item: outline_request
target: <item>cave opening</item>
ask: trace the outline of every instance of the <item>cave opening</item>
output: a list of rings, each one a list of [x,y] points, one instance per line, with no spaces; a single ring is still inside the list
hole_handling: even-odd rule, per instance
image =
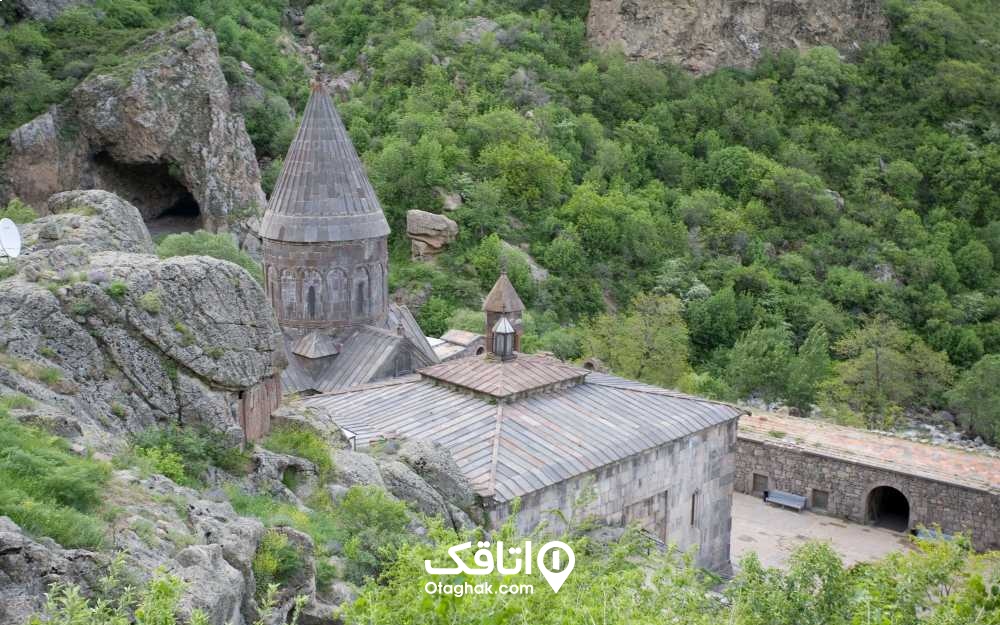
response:
[[[203,227],[203,218],[199,204],[181,179],[182,175],[171,165],[163,162],[147,163],[124,163],[117,161],[105,151],[94,156],[95,173],[94,188],[101,188],[115,193],[135,206],[142,216],[150,233],[154,238],[169,234],[194,231]]]

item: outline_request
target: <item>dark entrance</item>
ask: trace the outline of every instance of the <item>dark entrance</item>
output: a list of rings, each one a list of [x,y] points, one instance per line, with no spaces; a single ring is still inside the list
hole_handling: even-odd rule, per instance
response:
[[[906,532],[909,528],[909,516],[910,508],[907,498],[898,490],[889,486],[881,486],[872,490],[868,497],[866,517],[867,521],[877,526],[897,531]]]
[[[123,163],[116,161],[106,152],[100,152],[93,157],[94,179],[90,186],[112,191],[135,206],[142,215],[151,235],[155,237],[178,232],[191,232],[202,227],[202,217],[199,206],[193,195],[179,179],[180,173],[166,163]]]

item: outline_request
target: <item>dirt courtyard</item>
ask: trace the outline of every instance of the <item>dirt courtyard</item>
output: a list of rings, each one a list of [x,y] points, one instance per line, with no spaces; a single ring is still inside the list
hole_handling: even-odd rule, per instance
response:
[[[847,565],[862,561],[876,560],[892,552],[909,549],[909,537],[905,534],[881,528],[856,524],[836,518],[805,511],[799,512],[766,504],[759,498],[735,492],[733,501],[732,560],[735,567],[745,554],[755,551],[763,565],[784,568],[791,553],[797,546],[811,540],[828,541]]]

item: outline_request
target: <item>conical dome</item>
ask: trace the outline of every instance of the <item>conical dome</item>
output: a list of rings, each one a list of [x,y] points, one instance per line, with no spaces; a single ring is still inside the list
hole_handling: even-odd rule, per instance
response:
[[[390,230],[365,169],[327,92],[321,84],[315,83],[302,122],[288,152],[281,172],[261,223],[260,233],[264,238],[278,241],[312,243],[319,242],[353,241],[387,236]]]

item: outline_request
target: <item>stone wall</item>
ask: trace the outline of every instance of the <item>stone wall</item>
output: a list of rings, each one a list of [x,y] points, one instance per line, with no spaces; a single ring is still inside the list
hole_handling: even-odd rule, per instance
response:
[[[264,239],[263,252],[266,292],[281,326],[305,329],[327,329],[354,324],[372,324],[386,315],[388,308],[387,279],[387,237],[354,241],[315,243],[294,243]]]
[[[861,523],[869,522],[867,506],[870,493],[879,486],[889,486],[899,490],[907,499],[910,507],[909,528],[939,525],[945,534],[971,533],[976,549],[1000,549],[1000,492],[989,492],[903,473],[872,467],[797,447],[781,441],[767,442],[741,436],[737,442],[735,488],[736,492],[760,494],[754,487],[754,474],[767,479],[768,488],[804,495],[811,510]],[[814,505],[822,496],[822,492],[828,493],[826,508],[822,509]]]
[[[636,522],[664,542],[675,544],[682,550],[697,548],[697,565],[721,572],[730,571],[731,510],[735,463],[736,419],[661,446],[527,495],[522,498],[517,524],[520,531],[526,533],[544,521],[556,533],[565,527],[563,521],[550,511],[559,510],[568,520],[596,517],[613,526]],[[494,524],[502,523],[510,513],[508,503],[488,511]],[[573,507],[589,487],[597,497],[574,514]]]

